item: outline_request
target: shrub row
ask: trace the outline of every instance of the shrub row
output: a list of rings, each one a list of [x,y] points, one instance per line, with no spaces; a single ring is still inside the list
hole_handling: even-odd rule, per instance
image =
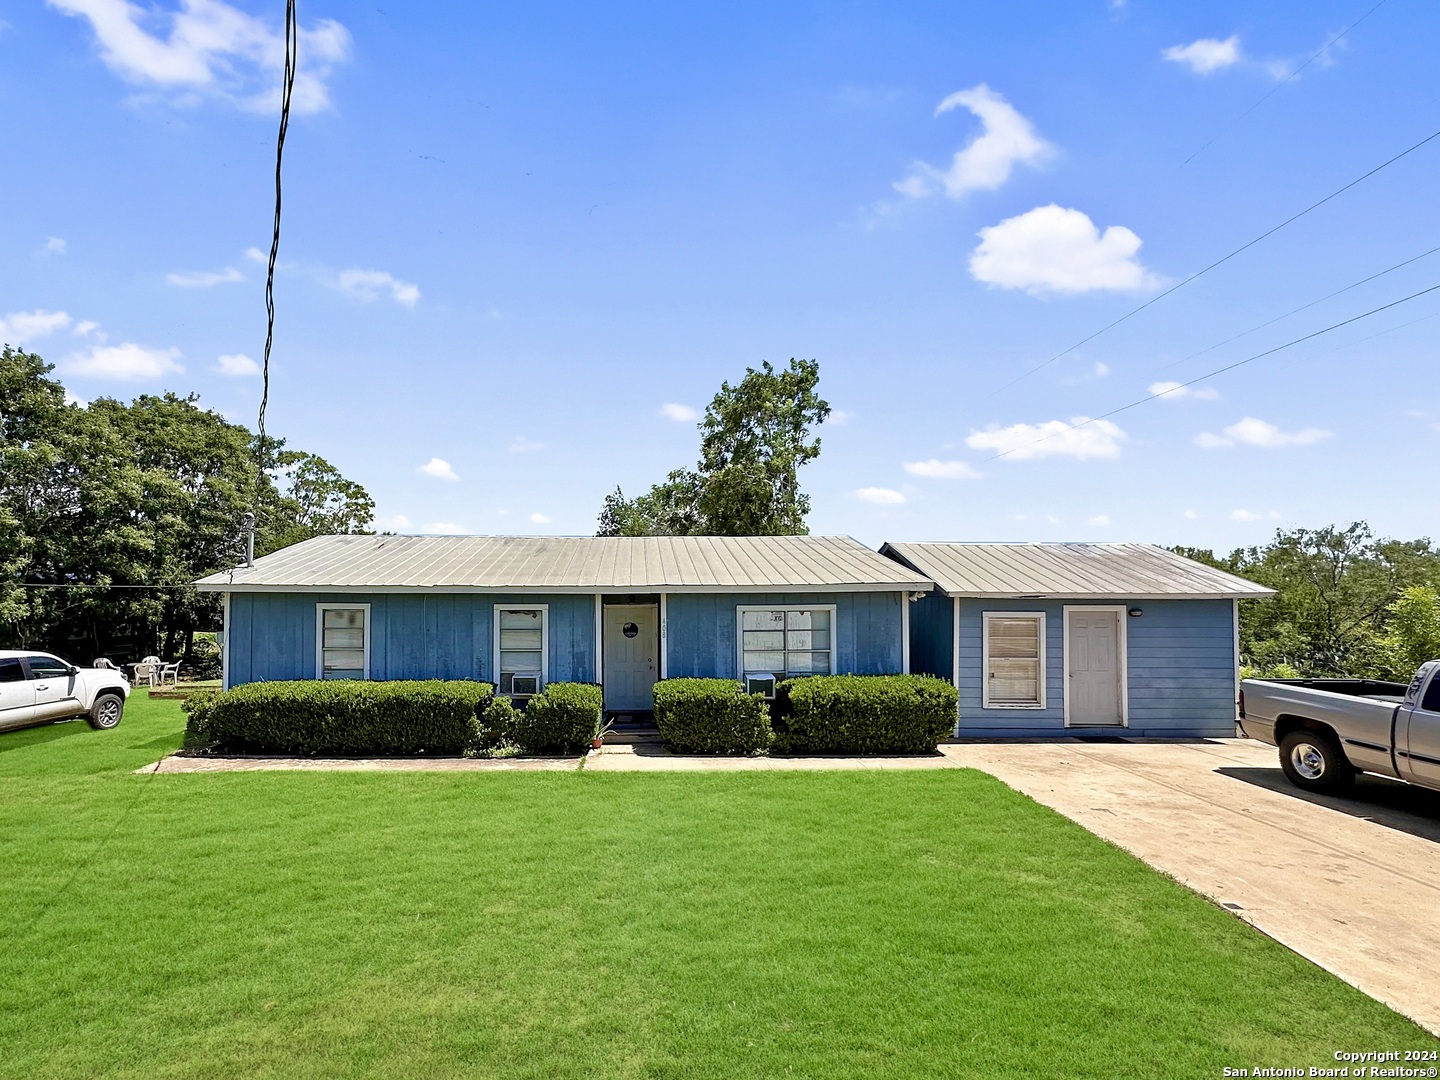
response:
[[[726,679],[668,679],[655,684],[655,716],[660,735],[671,748],[680,752],[755,753],[768,749],[793,753],[907,754],[933,752],[939,741],[953,731],[956,720],[956,690],[949,682],[929,676],[911,675],[873,676],[808,676],[782,682],[770,707],[760,695],[746,695],[738,682]]]
[[[932,676],[910,675],[869,676],[831,675],[791,679],[780,684],[773,713],[774,747],[779,752],[826,752],[860,754],[909,754],[933,752],[941,739],[954,731],[957,714],[957,693],[952,683]]]
[[[746,695],[740,683],[727,679],[677,678],[660,681],[654,685],[655,718],[660,735],[672,749],[683,752],[726,753],[756,753],[769,747],[772,735],[766,701],[761,695]]]
[[[461,754],[475,744],[478,713],[493,696],[492,684],[472,681],[309,681],[254,682],[217,694],[192,696],[184,703],[188,718],[185,740],[186,747],[212,747],[229,751],[307,755],[372,755]]]
[[[528,752],[574,751],[588,748],[600,730],[603,711],[603,692],[600,686],[592,684],[556,682],[548,684],[541,693],[530,698],[523,709],[516,709],[510,699],[498,696],[484,708],[478,733],[478,748],[488,750],[504,745]]]

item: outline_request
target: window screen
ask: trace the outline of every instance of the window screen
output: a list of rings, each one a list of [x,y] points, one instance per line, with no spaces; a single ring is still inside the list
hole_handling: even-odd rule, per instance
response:
[[[1040,616],[992,616],[986,617],[986,688],[984,707],[1039,707],[1042,703],[1041,639],[1043,620]]]
[[[321,678],[326,679],[362,679],[366,678],[365,628],[366,610],[359,608],[326,608],[322,616],[322,665]]]
[[[772,674],[778,678],[831,673],[832,613],[827,609],[778,608],[767,610],[746,610],[741,612],[742,656],[743,675]]]
[[[539,609],[503,609],[498,612],[499,626],[499,651],[498,674],[499,694],[513,694],[514,675],[530,675],[540,680],[543,670],[543,658],[546,646],[544,612]]]

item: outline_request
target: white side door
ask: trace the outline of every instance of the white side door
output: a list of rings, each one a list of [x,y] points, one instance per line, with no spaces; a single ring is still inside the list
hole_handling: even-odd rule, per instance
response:
[[[607,605],[604,609],[603,641],[604,657],[604,697],[606,710],[618,712],[642,712],[654,709],[653,686],[657,678],[658,656],[658,610],[656,605]]]
[[[38,654],[25,657],[29,672],[29,680],[34,689],[35,720],[60,719],[78,715],[84,711],[78,698],[78,677],[70,673],[70,664],[51,655]]]
[[[1119,611],[1109,609],[1071,608],[1066,611],[1066,692],[1067,700],[1066,723],[1072,726],[1118,726],[1124,724]]]
[[[20,659],[0,659],[0,730],[23,726],[34,721],[35,711],[34,704],[35,694],[33,684],[27,679]]]

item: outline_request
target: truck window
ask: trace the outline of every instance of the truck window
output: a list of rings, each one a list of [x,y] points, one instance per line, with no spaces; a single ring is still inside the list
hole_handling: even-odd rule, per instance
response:
[[[1420,708],[1425,711],[1440,713],[1440,669],[1433,675],[1424,695]]]
[[[25,675],[18,659],[0,659],[0,683],[24,681]]]

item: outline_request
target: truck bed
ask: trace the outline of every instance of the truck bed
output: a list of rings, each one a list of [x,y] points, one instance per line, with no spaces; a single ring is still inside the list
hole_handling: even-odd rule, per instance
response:
[[[1316,678],[1274,679],[1266,678],[1261,681],[1300,688],[1318,690],[1354,697],[1359,697],[1392,704],[1398,704],[1404,699],[1409,684],[1369,679],[1343,678]]]

